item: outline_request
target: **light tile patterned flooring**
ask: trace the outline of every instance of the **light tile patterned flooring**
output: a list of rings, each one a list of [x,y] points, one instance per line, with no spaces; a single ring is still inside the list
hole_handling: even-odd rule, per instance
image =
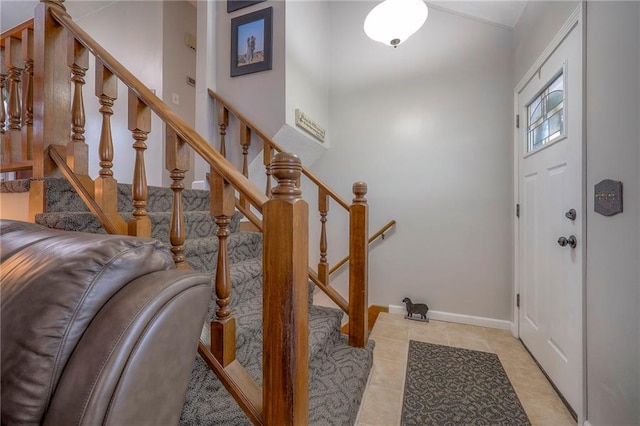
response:
[[[376,343],[372,376],[365,393],[357,426],[391,426],[400,425],[405,375],[409,340],[414,340],[494,353],[498,356],[533,426],[576,426],[575,422],[552,387],[519,340],[515,339],[509,331],[437,321],[424,322],[405,320],[401,314],[380,313],[370,336]]]

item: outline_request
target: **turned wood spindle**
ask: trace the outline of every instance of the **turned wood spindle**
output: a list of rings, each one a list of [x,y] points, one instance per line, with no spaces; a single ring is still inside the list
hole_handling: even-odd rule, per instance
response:
[[[218,118],[220,138],[220,147],[219,151],[222,156],[226,158],[226,143],[225,138],[229,120],[229,113],[227,109],[223,106],[219,105],[218,108]]]
[[[189,165],[189,147],[182,138],[178,136],[175,131],[167,125],[166,136],[166,168],[172,181],[171,188],[173,191],[173,199],[170,232],[170,240],[174,263],[178,269],[189,269],[184,253],[184,246],[186,235],[182,192],[184,188],[183,180],[188,169]]]
[[[274,156],[271,168],[278,184],[272,191],[273,196],[263,207],[263,224],[264,228],[263,259],[264,340],[263,347],[263,424],[294,425],[308,424],[308,379],[308,304],[308,205],[301,197],[301,190],[295,185],[301,174],[302,167],[299,158],[290,153],[279,153]]]
[[[9,158],[10,162],[19,162],[23,160],[22,155],[22,111],[20,95],[20,89],[21,77],[24,67],[24,62],[22,59],[22,52],[21,41],[14,37],[9,37],[5,39],[5,61],[8,74],[8,98],[7,102],[8,116],[8,129],[9,135],[8,140],[5,144],[5,155]]]
[[[363,182],[355,182],[353,186],[354,199],[349,209],[350,227],[349,257],[350,261],[349,272],[349,345],[356,347],[364,347],[368,340],[368,205],[365,196],[367,192],[367,185]]]
[[[1,163],[9,162],[8,154],[5,158],[5,131],[6,125],[7,115],[5,107],[5,91],[7,75],[7,71],[5,65],[5,61],[4,46],[0,50],[0,153],[1,157],[0,159]]]
[[[34,63],[33,54],[34,42],[33,29],[27,28],[22,31],[22,58],[25,64],[23,76],[23,86],[22,90],[23,98],[23,112],[22,145],[22,160],[33,160],[33,118],[34,114],[33,107],[33,81]]]
[[[263,152],[263,163],[265,167],[266,179],[266,183],[265,194],[269,199],[272,194],[272,171],[271,167],[272,155],[273,150],[272,150],[271,146],[267,146],[266,143]]]
[[[114,149],[112,136],[111,117],[114,113],[112,108],[117,98],[117,77],[98,59],[96,59],[95,76],[95,95],[98,99],[100,106],[99,111],[102,117],[101,128],[98,151],[99,164],[100,168],[95,184],[94,194],[96,201],[106,215],[113,217],[117,222],[118,210],[118,196],[117,181],[113,177],[113,171]]]
[[[134,209],[132,214],[132,218],[128,221],[128,227],[129,235],[151,237],[151,226],[146,209],[147,201],[147,185],[144,153],[147,147],[145,142],[151,129],[151,109],[131,90],[129,90],[128,97],[128,124],[134,140],[133,147],[135,151],[135,161],[132,188],[133,205]]]
[[[83,98],[83,87],[85,83],[84,78],[88,69],[88,51],[72,34],[68,34],[67,64],[71,69],[72,76],[71,80],[73,84],[73,94],[71,112],[71,138],[67,146],[67,162],[70,168],[77,174],[84,175],[88,175],[88,146],[85,142],[85,110]]]
[[[320,260],[318,266],[318,278],[323,284],[327,285],[329,280],[329,265],[327,259],[327,253],[328,247],[326,225],[329,208],[329,197],[325,190],[319,187],[318,190],[318,208],[320,215],[321,227],[319,248],[320,250]]]
[[[113,165],[114,151],[111,126],[111,117],[114,113],[112,108],[117,98],[117,79],[110,70],[105,67],[98,59],[96,62],[96,84],[95,93],[101,106],[99,110],[102,116],[101,132],[99,146],[99,164],[101,168],[99,172],[100,178],[104,179],[113,177],[113,173],[112,169]]]
[[[212,168],[210,174],[211,215],[212,214],[218,227],[216,235],[219,242],[215,281],[216,303],[216,317],[211,323],[211,351],[214,356],[224,367],[236,359],[235,346],[235,319],[232,315],[230,306],[231,298],[231,286],[230,265],[227,239],[230,235],[229,226],[235,210],[235,197],[233,187]]]
[[[248,156],[249,148],[251,144],[251,129],[244,123],[242,122],[240,132],[240,142],[242,147],[243,163],[242,171],[244,176],[247,177],[249,176],[248,165]]]

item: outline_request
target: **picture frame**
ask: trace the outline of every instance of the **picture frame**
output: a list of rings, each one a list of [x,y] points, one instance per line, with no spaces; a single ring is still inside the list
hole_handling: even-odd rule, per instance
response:
[[[272,69],[272,24],[273,8],[270,7],[231,19],[230,75],[233,77]]]
[[[227,0],[227,13],[230,13],[237,10],[256,4],[266,1],[267,0]]]

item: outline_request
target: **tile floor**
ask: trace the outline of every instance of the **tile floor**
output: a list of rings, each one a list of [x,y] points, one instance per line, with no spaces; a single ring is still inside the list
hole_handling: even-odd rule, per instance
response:
[[[405,320],[402,315],[382,313],[378,318],[370,336],[376,343],[372,375],[365,393],[357,426],[391,426],[400,425],[406,364],[409,339],[495,353],[497,354],[533,426],[560,426],[567,425],[576,426],[575,422],[552,387],[519,340],[515,339],[509,331],[437,321],[427,323]]]

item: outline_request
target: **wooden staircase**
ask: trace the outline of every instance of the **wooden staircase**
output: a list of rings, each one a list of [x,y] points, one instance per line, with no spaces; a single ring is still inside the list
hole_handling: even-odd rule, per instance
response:
[[[62,176],[71,184],[86,206],[108,233],[147,237],[152,235],[152,222],[149,216],[145,156],[153,113],[165,123],[166,168],[170,178],[173,196],[168,238],[177,268],[189,268],[185,254],[186,224],[183,203],[184,178],[189,166],[189,150],[193,151],[209,164],[210,212],[217,227],[217,257],[215,271],[215,314],[210,324],[210,335],[199,344],[199,353],[254,424],[279,425],[300,425],[309,423],[308,280],[312,281],[349,315],[349,345],[362,348],[368,343],[367,316],[368,206],[366,200],[366,184],[358,182],[353,185],[354,200],[350,205],[303,166],[297,157],[286,152],[217,94],[210,92],[217,104],[220,147],[215,149],[74,22],[66,12],[62,0],[46,0],[37,5],[33,22],[3,33],[0,78],[0,89],[1,173],[26,173],[32,177],[29,193],[31,219],[47,211],[47,177]],[[228,244],[231,222],[237,208],[263,235],[263,271],[262,278],[264,320],[262,386],[258,385],[236,358],[236,322],[230,300],[232,290]],[[135,162],[131,187],[131,215],[125,219],[118,211],[118,185],[113,172],[114,151],[110,122],[117,99],[117,84],[124,84],[128,89],[127,110]],[[331,200],[349,214],[349,256],[331,268],[327,260],[327,217]],[[101,107],[102,124],[98,147],[88,147],[85,136],[84,78],[89,68],[89,55],[96,57],[95,92]],[[304,176],[317,187],[321,220],[320,255],[317,271],[309,267],[309,209],[301,194],[300,181]],[[247,177],[248,146],[256,136],[263,141],[267,185],[263,193]],[[226,159],[226,132],[230,115],[235,116],[239,126],[240,144],[243,150],[243,163],[240,171]],[[344,298],[330,286],[330,274],[346,263],[349,267],[349,300]],[[100,169],[95,180],[89,176],[88,149],[97,149]]]

